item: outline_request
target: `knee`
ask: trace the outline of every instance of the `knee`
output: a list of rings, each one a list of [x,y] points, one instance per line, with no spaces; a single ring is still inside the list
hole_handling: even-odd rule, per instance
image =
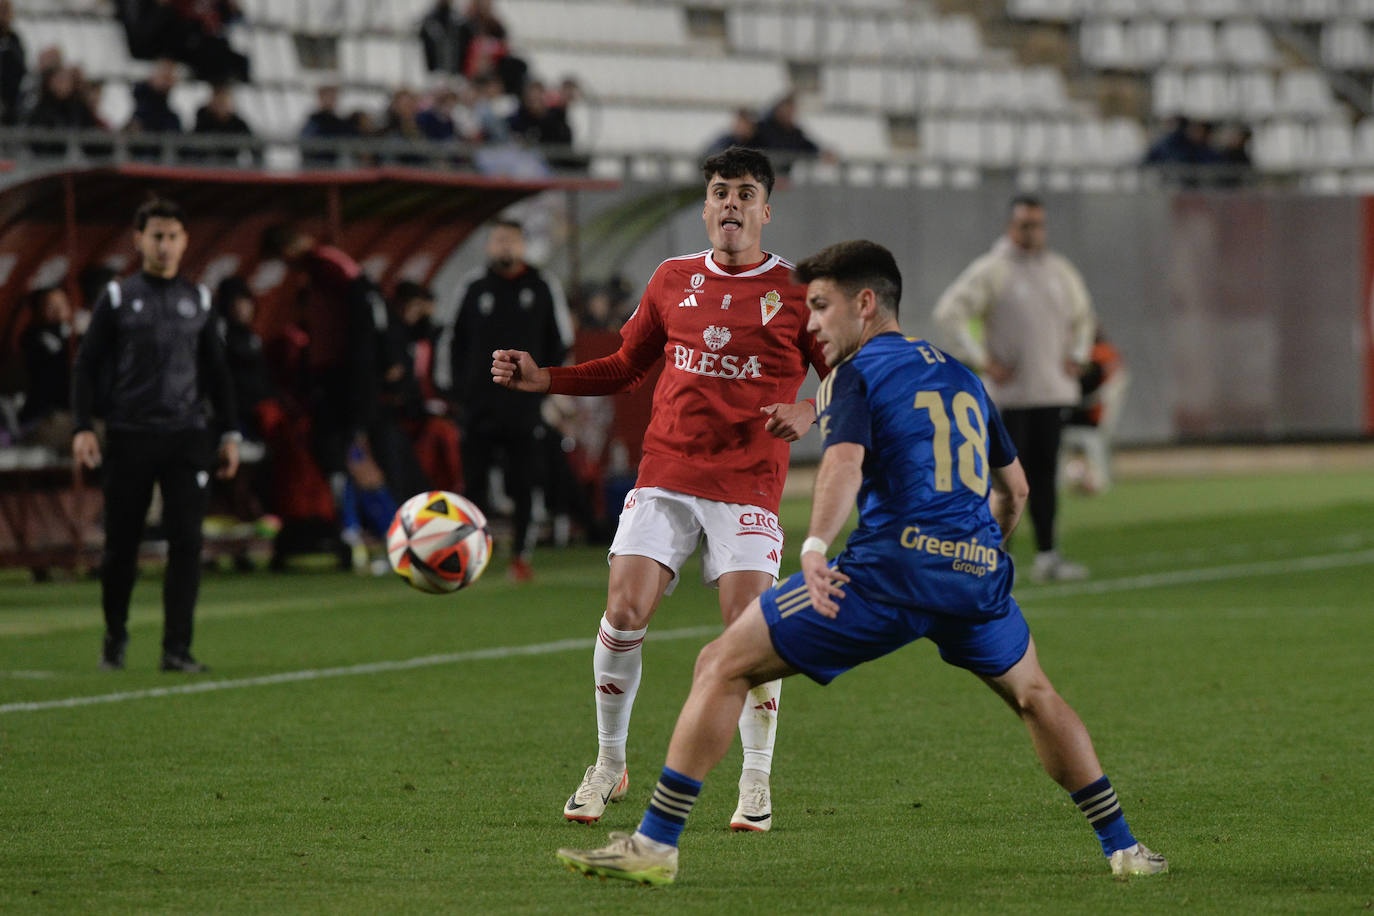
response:
[[[721,639],[716,639],[706,645],[699,653],[695,664],[693,677],[694,683],[709,682],[722,682],[730,679],[732,673],[727,670],[727,660],[726,655],[721,646]]]
[[[606,613],[606,618],[610,626],[618,630],[638,630],[647,626],[653,614],[653,605],[646,603],[632,595],[613,591],[609,597]]]
[[[1029,684],[1009,696],[1008,700],[1017,714],[1023,717],[1039,718],[1047,715],[1061,701],[1055,689],[1046,681],[1037,681]]]

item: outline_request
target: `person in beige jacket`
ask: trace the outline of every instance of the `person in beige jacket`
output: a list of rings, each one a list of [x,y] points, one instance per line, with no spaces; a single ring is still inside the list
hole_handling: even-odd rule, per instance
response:
[[[1020,194],[1011,201],[1007,230],[989,252],[973,261],[940,297],[933,313],[941,341],[953,356],[981,374],[1018,450],[1030,484],[1029,508],[1038,551],[1032,571],[1033,582],[1082,578],[1088,574],[1083,566],[1063,560],[1056,551],[1057,467],[1062,427],[1071,409],[1080,399],[1079,376],[1090,355],[1095,325],[1091,301],[1080,274],[1067,259],[1047,248],[1046,210],[1038,197]],[[982,322],[981,341],[974,335],[973,323]]]

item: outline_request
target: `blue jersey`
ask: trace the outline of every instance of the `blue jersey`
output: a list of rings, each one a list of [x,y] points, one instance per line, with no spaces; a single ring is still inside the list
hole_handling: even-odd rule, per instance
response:
[[[1002,534],[987,504],[992,469],[1009,465],[1017,455],[999,415],[977,375],[927,342],[891,332],[873,337],[822,381],[817,400],[823,447],[847,441],[864,446],[863,477],[858,499],[859,523],[835,563],[853,579],[847,587],[865,599],[945,614],[985,618],[998,617],[1011,611],[1012,562],[1001,546]]]

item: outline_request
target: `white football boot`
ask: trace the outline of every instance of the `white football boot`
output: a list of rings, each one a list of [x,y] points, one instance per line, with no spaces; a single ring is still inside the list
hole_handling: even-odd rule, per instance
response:
[[[1168,863],[1165,857],[1150,850],[1138,841],[1134,846],[1116,851],[1111,854],[1109,861],[1113,875],[1123,877],[1152,875],[1168,871]]]
[[[587,769],[583,779],[565,805],[564,816],[569,820],[584,823],[594,823],[602,816],[608,803],[618,801],[625,796],[628,784],[628,769],[617,771],[604,766],[594,765]]]
[[[730,821],[731,829],[738,832],[748,831],[763,832],[770,830],[772,820],[770,787],[768,782],[757,780],[741,780],[738,805]]]
[[[587,875],[633,881],[648,885],[665,885],[674,882],[678,871],[678,849],[624,832],[611,832],[609,845],[599,849],[587,850],[560,848],[556,857],[574,870]]]

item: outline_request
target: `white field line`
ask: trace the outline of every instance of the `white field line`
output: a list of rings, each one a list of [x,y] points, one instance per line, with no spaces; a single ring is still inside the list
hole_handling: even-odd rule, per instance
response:
[[[1033,586],[1017,590],[1016,597],[1019,602],[1037,601],[1046,598],[1072,597],[1114,592],[1202,583],[1249,577],[1322,570],[1374,563],[1374,549],[1359,551],[1170,571],[1107,579],[1070,582],[1053,585]]]
[[[203,681],[173,686],[43,701],[0,704],[0,714],[70,708],[127,701],[399,671],[476,661],[549,654],[590,648],[593,639],[578,638],[520,646],[507,646],[324,669],[308,669],[233,680]],[[1374,549],[1360,551],[1154,573],[1104,580],[1094,580],[1030,587],[1018,591],[1017,598],[1021,602],[1220,581],[1257,576],[1275,575],[1374,564]],[[718,627],[705,626],[648,633],[650,641],[664,641],[712,637],[720,632]]]
[[[0,714],[38,711],[235,689],[332,678],[384,673],[474,661],[558,653],[566,651],[591,649],[595,641],[589,638],[577,638],[530,645],[498,647],[333,668],[300,670],[240,679],[203,681],[172,686],[46,701],[0,704]],[[686,628],[648,634],[651,641],[664,641],[715,636],[721,631],[719,626]]]

